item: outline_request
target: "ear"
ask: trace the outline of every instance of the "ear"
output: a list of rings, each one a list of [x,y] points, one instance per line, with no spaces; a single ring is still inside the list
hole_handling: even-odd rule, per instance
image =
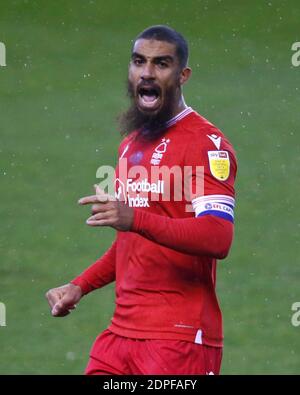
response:
[[[187,82],[190,77],[192,73],[192,71],[190,67],[185,67],[185,69],[184,67],[180,73],[180,84],[182,85]]]

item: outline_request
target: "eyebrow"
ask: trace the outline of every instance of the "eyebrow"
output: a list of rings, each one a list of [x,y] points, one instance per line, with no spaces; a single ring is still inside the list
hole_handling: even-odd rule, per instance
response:
[[[161,55],[163,56],[159,56],[152,58],[156,61],[166,61],[170,63],[174,62],[174,57],[170,55]],[[143,55],[136,52],[133,52],[131,56],[131,59],[140,58],[145,59],[147,58]]]

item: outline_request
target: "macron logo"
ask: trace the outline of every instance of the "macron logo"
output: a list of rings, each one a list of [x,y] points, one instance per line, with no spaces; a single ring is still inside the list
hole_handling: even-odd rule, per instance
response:
[[[211,135],[207,135],[207,136],[214,144],[218,150],[220,149],[221,141],[221,137],[216,136],[218,135],[213,134]]]

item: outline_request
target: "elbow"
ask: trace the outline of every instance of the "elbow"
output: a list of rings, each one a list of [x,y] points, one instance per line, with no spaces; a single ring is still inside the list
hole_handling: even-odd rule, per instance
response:
[[[215,238],[214,249],[213,254],[216,259],[221,260],[226,259],[229,254],[231,247],[233,239],[233,227],[229,227],[226,232],[220,232],[220,234]]]
[[[224,238],[214,238],[213,242],[211,242],[207,244],[205,249],[201,251],[198,251],[198,253],[203,254],[204,250],[205,251],[205,255],[209,256],[209,257],[221,260],[225,259],[229,254],[231,245],[231,241],[230,239],[224,240]]]
[[[221,246],[221,248],[218,248],[218,249],[215,254],[215,258],[219,260],[223,260],[224,259],[228,256],[230,251],[231,243],[225,246]]]

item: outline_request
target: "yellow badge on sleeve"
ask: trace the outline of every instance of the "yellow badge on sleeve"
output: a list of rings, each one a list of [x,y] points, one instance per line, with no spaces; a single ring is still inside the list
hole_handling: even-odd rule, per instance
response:
[[[229,155],[227,151],[208,151],[209,164],[211,173],[215,178],[221,181],[224,181],[228,179],[230,172],[230,162]]]

